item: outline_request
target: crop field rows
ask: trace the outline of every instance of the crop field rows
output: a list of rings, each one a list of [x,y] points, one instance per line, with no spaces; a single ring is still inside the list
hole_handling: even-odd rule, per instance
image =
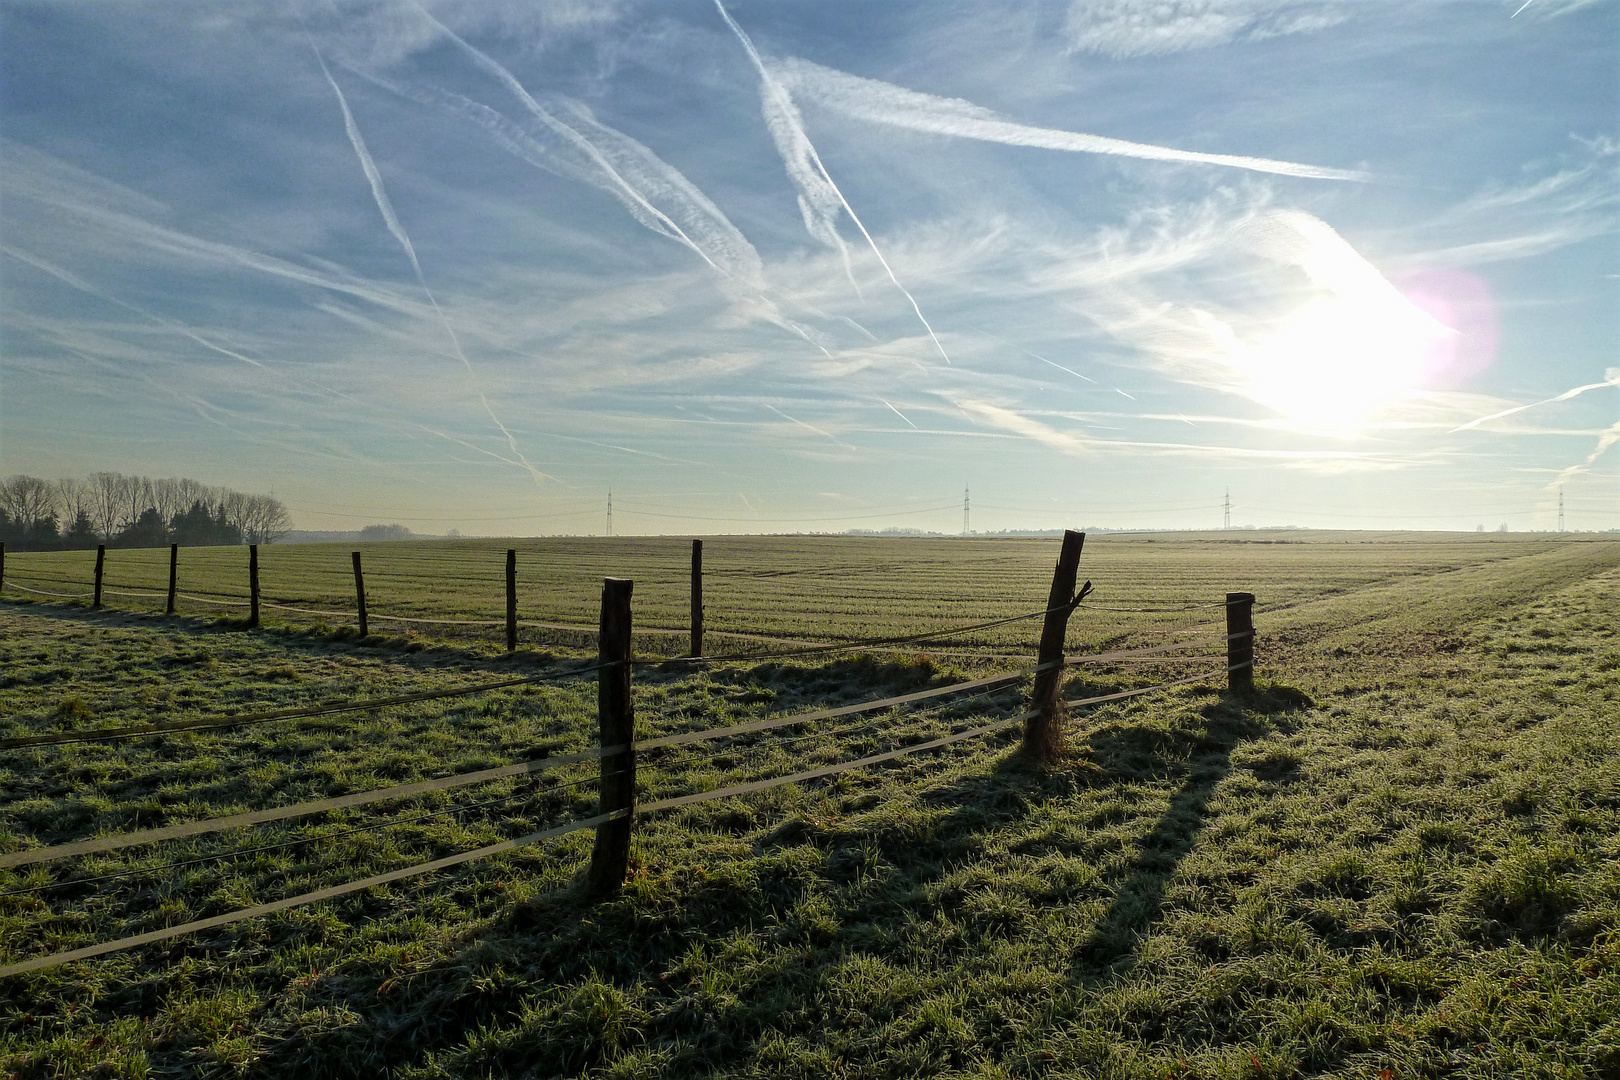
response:
[[[1085,1075],[1599,1075],[1620,1065],[1620,799],[1613,718],[1620,696],[1620,543],[1548,537],[1207,536],[1090,538],[1080,571],[1099,586],[1071,623],[1070,650],[1161,642],[1220,608],[1152,614],[1107,609],[1218,599],[1230,588],[1258,592],[1260,695],[1233,700],[1219,674],[1164,694],[1075,711],[1065,763],[1038,769],[993,736],[872,769],[640,819],[632,878],[618,899],[590,906],[574,890],[589,833],[409,883],[11,981],[0,1001],[0,1068],[21,1076],[262,1075]],[[324,720],[9,751],[0,757],[0,853],[588,749],[595,742],[595,685],[586,678]],[[449,635],[358,641],[290,624],[247,634],[228,622],[14,602],[12,556],[0,618],[4,735],[142,722],[456,685],[586,654],[581,643],[504,656],[487,640]],[[479,846],[594,812],[593,766],[359,810],[0,873],[0,961],[140,932]],[[711,620],[789,638],[886,637],[1042,607],[1056,541],[737,540],[728,579],[721,539],[709,543]],[[946,647],[636,672],[639,739],[899,693],[1010,666]],[[902,746],[1019,711],[1027,682],[962,699],[649,754],[637,775],[643,802]],[[593,618],[598,575],[637,577],[636,618],[677,628],[685,609],[684,543],[613,540],[543,571],[563,541],[534,543],[525,595],[572,598],[523,615]],[[425,611],[457,610],[444,565],[473,579],[487,561],[496,613],[504,544],[471,544],[396,587]],[[1190,669],[1119,663],[1073,670],[1067,698],[1162,682]],[[1031,654],[1039,623],[1019,622],[972,640],[998,652]],[[246,560],[216,551],[222,579]]]

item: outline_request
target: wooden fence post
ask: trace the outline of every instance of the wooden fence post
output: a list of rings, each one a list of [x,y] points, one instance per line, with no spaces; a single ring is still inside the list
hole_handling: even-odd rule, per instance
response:
[[[176,607],[177,577],[177,561],[178,543],[171,543],[170,550],[168,585],[165,613],[171,615],[175,613]]]
[[[1048,667],[1036,673],[1031,705],[1034,712],[1025,722],[1024,749],[1038,760],[1050,763],[1057,760],[1063,748],[1062,713],[1059,696],[1063,672],[1064,651],[1068,619],[1077,600],[1075,589],[1079,561],[1085,537],[1084,533],[1066,529],[1051,587],[1039,646],[1038,663]]]
[[[105,545],[98,545],[95,565],[93,593],[93,608],[100,608],[102,604],[102,593],[105,557]]]
[[[3,591],[4,566],[5,550],[5,545],[3,541],[0,541],[0,591]]]
[[[691,561],[691,655],[700,658],[703,654],[703,612],[702,541],[695,538],[692,542]]]
[[[623,884],[628,870],[634,808],[635,776],[634,720],[631,696],[631,600],[633,581],[606,577],[603,584],[599,641],[599,664],[605,665],[598,673],[600,746],[622,748],[600,760],[600,814],[624,811],[624,816],[596,827],[594,849],[586,880],[586,892],[595,898],[610,894]]]
[[[1252,618],[1252,606],[1256,597],[1250,592],[1228,592],[1226,596],[1227,645],[1229,674],[1229,690],[1236,695],[1253,693],[1253,650],[1255,635]]]
[[[517,646],[516,553],[516,549],[508,549],[506,563],[506,642],[508,652],[514,652]]]
[[[260,596],[258,550],[258,544],[251,544],[249,548],[250,604],[249,628],[258,627],[260,623]]]
[[[362,556],[360,550],[352,551],[352,562],[357,601],[359,635],[362,639],[368,635],[368,618],[362,566]]]

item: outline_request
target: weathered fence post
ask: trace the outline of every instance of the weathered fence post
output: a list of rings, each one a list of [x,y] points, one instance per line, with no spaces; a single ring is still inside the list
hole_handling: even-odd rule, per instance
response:
[[[359,634],[362,639],[368,635],[368,618],[362,564],[362,556],[360,550],[352,551],[352,562],[357,601],[358,623]]]
[[[508,549],[506,563],[506,643],[508,652],[516,651],[517,642],[516,549]]]
[[[623,812],[623,816],[598,826],[585,890],[596,898],[610,893],[622,886],[628,870],[634,807],[635,779],[634,722],[631,694],[631,580],[606,578],[603,585],[600,622],[598,683],[600,744],[604,749],[617,748],[601,757],[599,814]]]
[[[258,544],[251,544],[249,548],[250,604],[249,627],[258,627],[260,623],[260,596],[258,550]]]
[[[700,658],[703,654],[703,612],[702,541],[695,538],[692,542],[691,561],[691,655]]]
[[[1050,591],[1039,648],[1038,662],[1044,669],[1036,673],[1031,705],[1033,713],[1025,722],[1024,745],[1026,751],[1041,761],[1052,762],[1059,758],[1063,743],[1059,694],[1063,672],[1064,650],[1068,619],[1078,598],[1075,594],[1078,565],[1085,537],[1083,533],[1066,529]]]
[[[176,607],[177,578],[177,561],[178,543],[171,543],[170,547],[169,572],[165,614],[171,615],[175,613]]]
[[[102,604],[102,593],[105,557],[105,545],[98,545],[97,550],[94,578],[93,595],[93,608],[100,608]]]
[[[4,566],[5,548],[4,542],[0,540],[0,591],[3,591]]]
[[[1252,618],[1252,606],[1256,597],[1250,592],[1228,592],[1226,596],[1227,648],[1229,672],[1229,690],[1235,694],[1247,694],[1253,692],[1253,650],[1255,635]]]

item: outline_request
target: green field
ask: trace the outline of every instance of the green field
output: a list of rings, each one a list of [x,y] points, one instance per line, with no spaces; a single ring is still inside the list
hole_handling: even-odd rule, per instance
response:
[[[505,550],[517,548],[519,619],[594,630],[603,576],[635,580],[635,617],[644,650],[680,652],[689,623],[689,540],[665,538],[528,538],[349,545],[268,546],[260,549],[264,621],[297,628],[353,626],[355,603],[350,550],[362,551],[372,632],[381,635],[496,642],[504,640]],[[908,539],[848,537],[715,537],[704,540],[706,630],[718,648],[754,649],[733,633],[845,641],[918,633],[947,625],[1002,618],[1044,607],[1057,543],[1050,539]],[[1263,532],[1097,536],[1081,558],[1081,574],[1098,588],[1074,625],[1074,643],[1089,643],[1125,628],[1176,627],[1188,623],[1181,611],[1159,615],[1106,609],[1216,602],[1232,590],[1254,590],[1265,604],[1296,604],[1415,574],[1434,574],[1551,549],[1573,537],[1474,534]],[[248,592],[248,556],[244,548],[192,548],[179,553],[179,614],[242,617]],[[105,572],[106,606],[131,611],[162,612],[168,577],[167,549],[109,550]],[[93,580],[94,551],[11,554],[7,566],[8,597],[48,599],[16,588],[88,594]],[[1030,652],[1036,635],[1017,625],[967,639],[978,646]],[[545,626],[525,626],[520,640],[535,645],[587,645],[589,640]],[[393,621],[389,618],[484,621],[484,626]],[[288,607],[336,613],[315,616]]]
[[[874,768],[639,819],[631,881],[616,899],[588,905],[575,885],[592,840],[588,831],[429,877],[0,983],[0,1070],[14,1076],[1309,1076],[1604,1077],[1620,1070],[1620,540],[1566,535],[1265,533],[1094,535],[1080,565],[1097,590],[1071,621],[1071,651],[1189,641],[1210,656],[1226,590],[1257,593],[1259,695],[1229,697],[1218,660],[1076,667],[1065,688],[1071,698],[1208,672],[1204,682],[1071,714],[1068,757],[1052,769],[1025,762],[1008,732]],[[385,623],[375,615],[499,620],[504,609],[504,540],[378,545],[364,549],[374,636],[360,641],[336,618],[267,608],[262,629],[244,631],[234,610],[111,594],[104,612],[13,591],[87,589],[94,553],[11,554],[0,609],[0,737],[179,719],[539,673],[590,653],[590,634],[532,626],[509,657],[496,627]],[[595,684],[583,678],[324,719],[0,752],[0,852],[440,776],[595,744]],[[171,925],[458,852],[594,812],[590,766],[198,839],[0,871],[0,964]],[[854,643],[1019,614],[1044,606],[1057,541],[719,537],[705,541],[709,632]],[[882,696],[1014,666],[1034,651],[1037,621],[937,641],[794,660],[638,669],[635,708],[642,738]],[[870,754],[1018,713],[1024,687],[646,755],[638,778],[644,802]],[[684,648],[687,542],[629,539],[518,540],[522,618],[589,627],[603,575],[635,578],[638,652],[673,656]],[[264,596],[291,607],[351,610],[348,547],[263,548]],[[242,549],[182,551],[181,592],[223,599],[247,591]],[[111,551],[109,589],[162,591],[168,552]],[[714,637],[727,650],[787,649],[783,641]]]

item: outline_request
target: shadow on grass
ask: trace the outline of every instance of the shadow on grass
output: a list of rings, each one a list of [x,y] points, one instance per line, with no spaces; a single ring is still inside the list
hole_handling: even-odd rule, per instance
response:
[[[351,1024],[294,1033],[260,1063],[266,1074],[290,1073],[307,1064],[351,1060],[358,1070],[400,1068],[429,1054],[448,1055],[475,1071],[517,1071],[540,1059],[573,1073],[602,1066],[631,1030],[643,1045],[678,1047],[692,1069],[728,1069],[753,1051],[752,1039],[801,1008],[825,981],[827,970],[869,951],[881,957],[895,944],[894,927],[952,902],[929,897],[928,886],[980,856],[995,834],[1081,787],[1163,775],[1191,755],[1195,764],[1164,817],[1153,827],[1079,971],[1083,975],[1124,955],[1157,914],[1167,882],[1202,826],[1205,807],[1238,745],[1269,730],[1263,716],[1305,704],[1298,692],[1272,689],[1241,702],[1223,696],[1175,730],[1118,727],[1088,741],[1095,768],[1045,768],[1010,750],[1019,734],[1009,729],[992,766],[930,786],[921,801],[942,816],[854,812],[849,821],[793,817],[751,838],[752,818],[736,830],[751,855],[638,864],[621,895],[593,905],[576,882],[533,894],[468,935],[454,952],[424,970],[403,974],[387,963],[356,963],[323,985],[321,1006],[351,1013]],[[757,940],[753,963],[771,955],[773,971],[755,981],[751,998],[711,997],[705,989],[718,944],[741,932]],[[927,679],[925,668],[859,662],[844,672],[888,683]],[[813,694],[818,688],[814,672],[770,672],[779,689]],[[870,873],[890,875],[882,885],[832,904],[828,889],[854,884]],[[718,817],[692,827],[701,837],[733,831]],[[439,886],[448,895],[477,889],[469,879]],[[971,948],[970,935],[940,948]]]
[[[1108,731],[1090,740],[1093,759],[1109,777],[1141,776],[1177,742],[1190,743],[1190,767],[1181,788],[1172,796],[1169,806],[1141,842],[1139,855],[1116,893],[1114,903],[1076,955],[1076,976],[1082,979],[1100,975],[1129,956],[1162,909],[1165,893],[1181,860],[1191,851],[1205,822],[1207,806],[1218,785],[1231,771],[1231,755],[1239,745],[1267,733],[1265,718],[1307,707],[1312,703],[1302,692],[1282,686],[1259,686],[1253,694],[1238,696],[1228,692],[1202,709],[1203,729],[1176,732],[1131,728]],[[1272,783],[1292,778],[1264,766]]]

